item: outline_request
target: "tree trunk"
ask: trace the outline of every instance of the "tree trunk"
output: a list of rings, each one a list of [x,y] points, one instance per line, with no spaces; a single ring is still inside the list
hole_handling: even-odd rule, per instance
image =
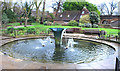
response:
[[[58,14],[58,10],[59,12],[61,0],[59,0],[58,7],[57,8],[55,18]]]
[[[36,11],[36,21],[39,22],[39,19],[38,14],[39,8],[37,8]]]
[[[92,22],[92,29],[94,27]]]
[[[43,6],[43,10],[41,20],[40,24],[43,24],[44,18],[45,8],[45,4],[46,0],[44,0]]]
[[[27,27],[27,18],[26,16],[25,21],[24,27]]]

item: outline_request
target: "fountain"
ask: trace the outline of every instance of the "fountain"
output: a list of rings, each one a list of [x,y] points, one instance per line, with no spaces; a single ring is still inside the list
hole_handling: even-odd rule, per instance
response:
[[[63,34],[66,29],[64,28],[50,28],[54,34],[55,44],[56,47],[60,47],[60,44],[62,44],[62,40],[61,42],[62,39],[62,36]]]
[[[104,59],[109,56],[114,54],[115,52],[115,50],[109,46],[104,44],[99,43],[90,41],[77,39],[69,38],[62,39],[64,31],[67,29],[63,28],[49,28],[53,31],[54,35],[54,38],[50,38],[49,36],[44,38],[32,39],[21,40],[19,41],[11,42],[5,45],[1,46],[0,51],[4,53],[6,55],[8,55],[14,58],[18,58],[23,60],[38,61],[44,63],[73,63],[78,64],[85,63],[89,63],[93,61],[99,61]],[[69,48],[70,49],[65,49],[65,47]],[[62,42],[64,43],[61,43]]]

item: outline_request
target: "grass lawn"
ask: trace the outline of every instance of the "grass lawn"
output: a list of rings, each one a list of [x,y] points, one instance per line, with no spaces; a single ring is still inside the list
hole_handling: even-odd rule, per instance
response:
[[[49,29],[50,28],[81,28],[82,30],[87,29],[99,29],[101,31],[102,30],[104,30],[108,33],[106,34],[114,35],[118,35],[118,32],[120,32],[120,30],[116,29],[102,28],[85,28],[74,26],[60,26],[62,25],[50,26],[44,25],[37,23],[32,23],[32,25],[36,28],[37,32],[45,32],[46,33]],[[9,25],[16,26],[20,26],[20,24],[18,23],[8,23],[10,24],[6,24]]]

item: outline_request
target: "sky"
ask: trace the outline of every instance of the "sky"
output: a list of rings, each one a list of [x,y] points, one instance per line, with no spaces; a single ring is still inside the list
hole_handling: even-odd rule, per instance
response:
[[[45,6],[46,11],[53,12],[53,9],[51,8],[52,4],[56,2],[57,1],[59,0],[46,0],[46,8]],[[106,3],[107,4],[112,0],[85,0],[91,3],[96,5],[97,6],[101,4],[102,3]],[[13,0],[13,2],[20,2],[20,0]],[[22,2],[29,1],[33,1],[31,0],[22,0]],[[43,6],[41,3],[40,10],[42,10],[42,6]],[[120,1],[120,0],[116,0],[114,0],[118,2],[119,1]],[[118,9],[115,10],[118,11]],[[75,0],[70,0],[73,1]],[[82,0],[77,0],[80,1]],[[3,1],[5,0],[1,0]],[[41,0],[37,0],[39,1]]]

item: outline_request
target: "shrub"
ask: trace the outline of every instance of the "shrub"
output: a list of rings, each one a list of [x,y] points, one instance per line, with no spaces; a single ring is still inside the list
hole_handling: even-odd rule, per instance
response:
[[[94,29],[95,28],[96,28],[100,27],[96,24],[93,24]]]
[[[88,23],[84,25],[86,26],[85,27],[89,28],[93,26],[89,23]]]
[[[89,17],[90,19],[89,15],[84,15],[80,18],[79,22],[82,23],[90,23],[90,21]]]
[[[24,35],[24,32],[22,31],[18,31],[18,33],[16,34],[20,35]]]
[[[85,25],[83,24],[81,24],[80,27],[85,27]]]
[[[77,21],[73,20],[71,20],[68,24],[68,26],[78,26],[79,25]]]
[[[30,17],[28,20],[28,22],[33,23],[35,23],[36,20],[35,17]]]
[[[90,21],[92,25],[93,28],[93,24],[98,24],[100,20],[100,19],[99,15],[95,12],[90,12],[89,17],[90,17]]]
[[[25,19],[22,19],[19,21],[24,22],[25,22]]]
[[[27,33],[30,34],[35,34],[36,30],[35,27],[31,26],[33,27],[27,27]]]
[[[26,27],[21,27],[17,28],[17,30],[22,31],[26,30]]]
[[[7,29],[7,33],[13,33],[15,29],[14,27],[8,27]]]
[[[11,37],[15,36],[14,33],[11,33],[10,36],[13,36]]]

